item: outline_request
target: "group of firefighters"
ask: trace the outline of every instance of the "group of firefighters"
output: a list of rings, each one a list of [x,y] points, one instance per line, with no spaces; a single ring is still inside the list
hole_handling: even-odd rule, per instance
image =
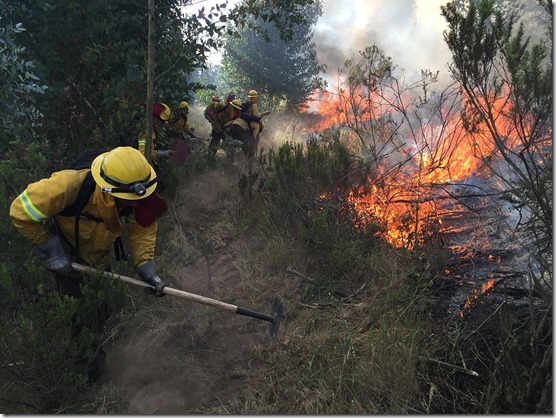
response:
[[[153,106],[153,123],[151,163],[145,157],[146,141],[145,131],[139,134],[137,148],[130,146],[121,146],[97,155],[88,168],[54,172],[51,176],[30,184],[12,202],[9,213],[13,224],[19,233],[34,245],[46,268],[53,273],[58,293],[71,297],[82,298],[81,285],[86,274],[75,270],[71,262],[81,263],[103,270],[109,270],[112,262],[111,250],[117,239],[125,235],[131,263],[140,278],[150,285],[151,292],[157,296],[164,296],[165,283],[158,275],[154,260],[158,220],[166,209],[166,204],[156,191],[160,178],[156,169],[158,158],[170,156],[173,150],[156,150],[156,139],[159,129],[167,122],[175,135],[194,135],[188,122],[189,104],[184,101],[179,104],[180,111],[175,117],[167,104],[156,102]],[[212,136],[209,146],[210,152],[215,153],[221,140],[227,133],[234,138],[242,141],[244,153],[250,158],[255,154],[260,132],[265,128],[260,118],[271,112],[258,112],[258,92],[252,89],[248,94],[249,102],[243,103],[231,92],[224,103],[220,103],[218,97],[213,97],[213,112],[209,109],[208,118],[212,126]],[[88,349],[83,352],[80,360],[87,364],[86,372],[93,382],[101,374],[105,354],[96,338],[91,344],[93,356]],[[92,318],[90,323],[72,324],[71,331],[73,337],[87,328],[97,334],[101,325],[98,318]],[[68,214],[66,209],[80,199],[86,184],[92,184],[91,192],[79,213]]]
[[[204,116],[211,125],[211,135],[208,149],[214,155],[223,139],[228,136],[240,142],[241,147],[249,162],[251,162],[256,154],[260,135],[264,128],[262,117],[268,115],[271,111],[260,112],[258,108],[259,95],[256,90],[250,90],[248,94],[248,102],[243,102],[236,97],[234,91],[229,92],[223,103],[218,96],[213,96],[211,101],[204,111]],[[153,103],[153,124],[151,158],[156,167],[158,158],[170,157],[172,150],[157,150],[156,141],[159,130],[164,124],[168,124],[170,136],[175,138],[192,137],[196,138],[188,121],[189,105],[185,100],[179,104],[179,112],[174,116],[169,106],[160,102]],[[146,134],[141,132],[138,142],[138,149],[145,155],[146,143]]]

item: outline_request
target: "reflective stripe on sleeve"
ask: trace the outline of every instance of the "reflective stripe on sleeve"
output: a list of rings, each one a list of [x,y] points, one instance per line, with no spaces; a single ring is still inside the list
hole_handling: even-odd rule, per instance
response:
[[[35,207],[27,194],[26,190],[18,196],[22,204],[23,209],[28,216],[34,221],[39,222],[47,219],[48,217]]]

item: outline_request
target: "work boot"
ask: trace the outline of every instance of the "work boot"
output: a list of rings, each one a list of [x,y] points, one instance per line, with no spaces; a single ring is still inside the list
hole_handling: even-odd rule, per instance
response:
[[[84,358],[74,361],[73,366],[73,371],[76,373],[83,374],[87,376],[87,383],[102,383],[101,377],[102,378],[106,371],[106,363],[105,365],[106,354],[104,350],[99,347],[93,357],[89,359]]]
[[[100,346],[95,356],[87,363],[86,370],[87,375],[90,382],[95,383],[99,383],[99,381],[106,371],[106,353]]]

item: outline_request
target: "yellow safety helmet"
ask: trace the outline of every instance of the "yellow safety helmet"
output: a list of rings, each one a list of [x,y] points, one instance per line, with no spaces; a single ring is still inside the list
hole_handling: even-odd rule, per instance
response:
[[[190,107],[189,106],[188,102],[184,101],[183,101],[181,102],[180,102],[179,106],[181,109],[186,108]]]
[[[255,90],[250,90],[248,94],[248,98],[252,98],[257,97],[259,96],[257,91]]]
[[[171,117],[172,113],[170,107],[165,104],[160,102],[157,102],[153,103],[153,116],[155,116],[159,118],[163,121],[168,121]]]
[[[100,186],[102,191],[110,194],[116,197],[127,200],[137,200],[145,198],[152,194],[155,190],[157,185],[157,180],[156,173],[143,154],[135,148],[129,147],[119,147],[102,154],[95,158],[91,165],[91,173],[96,183]]]
[[[233,107],[239,110],[241,110],[242,106],[242,103],[240,99],[235,99],[231,102],[230,103],[232,106]]]

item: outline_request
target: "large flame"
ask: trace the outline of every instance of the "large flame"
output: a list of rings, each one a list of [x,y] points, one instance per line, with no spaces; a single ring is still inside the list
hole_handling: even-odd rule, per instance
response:
[[[473,135],[467,133],[460,115],[460,109],[440,109],[436,121],[411,126],[411,135],[405,136],[405,143],[397,151],[397,155],[409,156],[396,170],[391,160],[383,159],[376,171],[381,175],[369,179],[370,187],[361,187],[348,193],[347,200],[356,214],[354,224],[355,228],[362,229],[372,223],[379,225],[384,238],[393,245],[410,249],[424,242],[431,231],[442,232],[444,228],[441,203],[447,196],[447,184],[463,181],[484,172],[483,160],[493,157],[497,146],[492,139],[492,127],[476,121]],[[312,109],[323,118],[315,128],[316,132],[335,126],[348,126],[351,133],[363,126],[365,121],[379,119],[391,109],[411,109],[411,98],[406,94],[393,97],[378,96],[361,88],[351,93],[345,88],[339,89],[337,94],[323,92],[312,104]],[[504,118],[497,118],[497,134],[506,141],[506,146],[513,146],[518,140],[511,124],[506,122]],[[507,98],[501,97],[489,104],[489,111],[497,115],[508,114],[511,104]]]

